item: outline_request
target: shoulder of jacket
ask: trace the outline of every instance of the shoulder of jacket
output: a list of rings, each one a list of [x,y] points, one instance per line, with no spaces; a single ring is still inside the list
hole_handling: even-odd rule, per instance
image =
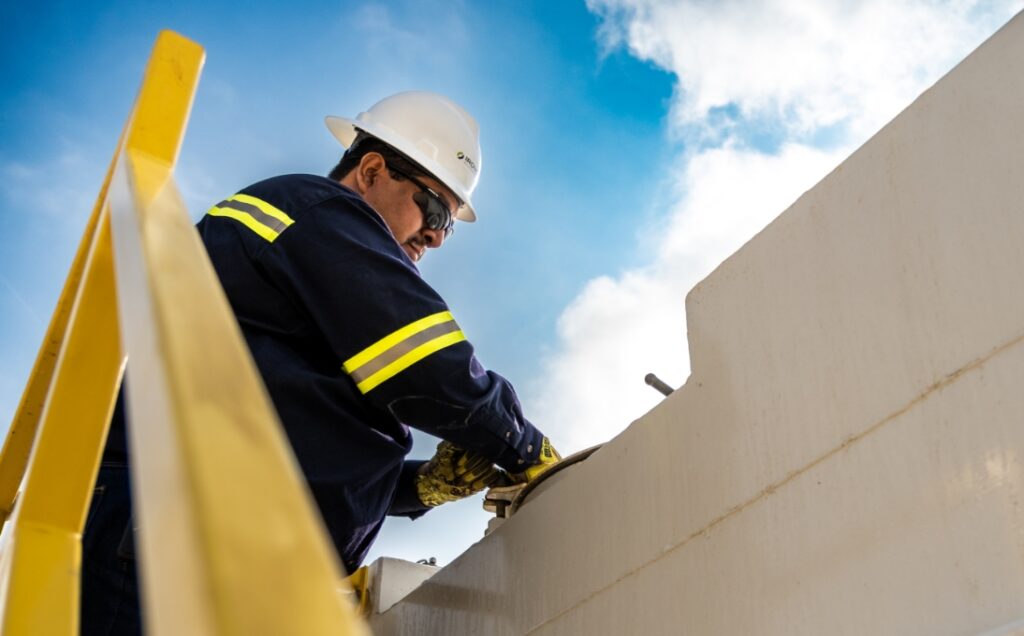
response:
[[[286,212],[297,220],[306,212],[315,208],[322,208],[334,213],[351,214],[357,217],[366,219],[386,233],[391,234],[383,219],[362,197],[348,187],[326,177],[304,174],[291,174],[274,177],[258,182],[243,189],[238,193],[256,197]]]
[[[237,196],[259,199],[258,203],[265,202],[280,212],[286,220],[286,227],[281,228],[280,234],[295,235],[292,231],[284,232],[287,227],[306,225],[312,219],[306,215],[316,215],[320,220],[313,223],[314,228],[324,222],[344,228],[343,233],[356,242],[375,246],[379,250],[392,253],[400,260],[406,261],[418,275],[418,270],[397,243],[383,218],[359,195],[351,189],[325,177],[305,174],[289,174],[270,178],[251,185],[241,190]],[[307,223],[302,223],[305,216]]]
[[[242,189],[239,193],[260,199],[291,214],[299,214],[328,200],[336,198],[359,199],[352,191],[337,182],[322,176],[303,174],[291,174],[273,177],[253,184]]]

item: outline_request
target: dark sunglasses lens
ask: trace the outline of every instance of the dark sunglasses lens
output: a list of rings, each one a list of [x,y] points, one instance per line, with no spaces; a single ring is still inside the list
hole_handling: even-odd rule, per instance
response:
[[[450,236],[454,229],[454,219],[446,206],[435,196],[427,192],[418,192],[413,195],[413,199],[417,204],[423,214],[427,227],[434,230],[443,230],[446,236]]]

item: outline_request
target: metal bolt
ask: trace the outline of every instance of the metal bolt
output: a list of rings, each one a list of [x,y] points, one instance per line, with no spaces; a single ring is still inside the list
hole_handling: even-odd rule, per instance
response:
[[[650,373],[645,376],[645,382],[666,396],[670,395],[673,391],[673,389],[654,374]]]

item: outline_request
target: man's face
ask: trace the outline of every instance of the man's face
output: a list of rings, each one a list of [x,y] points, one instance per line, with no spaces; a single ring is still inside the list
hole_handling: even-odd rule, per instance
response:
[[[364,170],[365,191],[361,193],[366,200],[382,217],[405,252],[416,263],[423,257],[427,248],[439,248],[445,240],[444,229],[431,229],[425,225],[423,212],[412,196],[422,190],[416,183],[408,179],[394,177],[380,158],[379,167],[369,173]],[[453,213],[457,206],[455,197],[438,181],[431,177],[418,177],[419,181],[439,194],[444,202]],[[373,156],[381,157],[372,152],[366,158]]]

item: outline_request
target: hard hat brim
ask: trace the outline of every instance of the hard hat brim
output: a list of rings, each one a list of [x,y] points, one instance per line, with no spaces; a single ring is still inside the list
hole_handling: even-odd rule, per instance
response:
[[[380,139],[399,150],[422,167],[452,191],[463,202],[456,212],[456,219],[466,222],[475,222],[476,216],[469,195],[454,177],[438,163],[415,150],[401,149],[402,139],[388,128],[372,122],[364,122],[337,116],[326,116],[325,121],[326,125],[335,138],[347,149],[351,147],[360,130]]]

